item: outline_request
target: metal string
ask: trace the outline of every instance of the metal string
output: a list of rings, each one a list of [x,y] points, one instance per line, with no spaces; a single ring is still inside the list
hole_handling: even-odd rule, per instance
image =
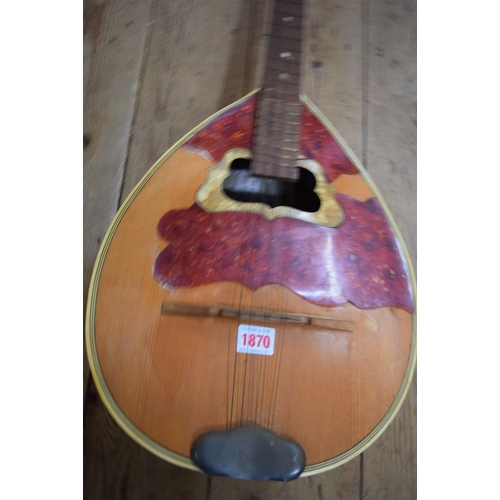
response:
[[[277,15],[286,17],[289,13],[280,11],[280,7],[276,5],[273,20],[273,31],[266,70],[265,88],[258,97],[257,106],[257,114],[254,124],[253,150],[254,156],[253,161],[262,161],[262,152],[265,158],[276,158],[273,146],[281,138],[290,136],[289,143],[292,147],[296,145],[292,140],[292,136],[298,143],[299,137],[297,125],[292,125],[292,131],[287,123],[283,124],[280,122],[281,118],[276,118],[275,113],[282,117],[283,109],[288,104],[293,104],[291,96],[297,97],[298,91],[298,78],[300,70],[300,63],[296,64],[298,73],[290,72],[290,60],[271,58],[271,51],[283,45],[283,50],[286,51],[285,45],[291,41],[301,42],[300,36],[294,38],[280,36],[275,27]],[[243,425],[244,408],[247,403],[247,421],[252,408],[252,393],[255,392],[255,424],[259,417],[262,424],[262,416],[267,366],[269,361],[266,356],[258,356],[245,354],[243,373],[243,384],[241,394],[241,402],[240,425]],[[279,349],[278,366],[273,377],[272,391],[274,403],[272,413],[273,422],[277,396],[282,354],[282,347],[285,328],[285,323],[283,318],[275,330],[282,334],[275,336],[275,354]],[[256,217],[251,217],[255,222],[249,224],[250,229],[257,238],[262,237],[265,232],[260,230],[263,224],[270,223],[263,215],[263,205]],[[269,258],[270,265],[277,269],[276,261],[280,254],[280,245],[274,237],[274,232],[275,225],[271,223],[270,235],[272,252]],[[238,357],[235,348],[235,354],[230,418],[230,425],[232,428],[233,409],[235,400],[237,367]],[[248,319],[248,324],[253,325],[252,312],[257,305],[254,300],[255,293],[250,294],[250,315]],[[239,300],[239,308],[241,312],[244,292],[244,287],[242,284]],[[277,101],[263,101],[267,91],[269,95],[276,96]],[[279,74],[288,73],[290,81],[280,81]],[[291,186],[288,193],[289,205],[291,205],[294,190]],[[259,248],[255,248],[253,252],[253,263],[254,269]],[[247,370],[250,397],[245,402],[245,394],[247,390]],[[258,392],[260,386],[261,416],[258,411],[259,396]],[[284,0],[288,4],[299,5],[302,3]],[[285,262],[282,258],[282,276],[284,272]],[[262,144],[263,135],[270,142],[271,146],[266,141]],[[251,202],[258,202],[257,197],[252,196]],[[264,193],[267,197],[267,187],[264,183]],[[257,374],[257,384],[254,384],[255,371]],[[273,61],[274,68],[270,68],[270,60]],[[238,323],[241,324],[241,313],[238,318]],[[296,14],[290,15],[294,17],[302,17]],[[299,53],[294,50],[294,54],[298,57]],[[287,301],[285,293],[284,308]],[[294,109],[295,105],[287,107]],[[278,198],[279,193],[273,195]],[[301,118],[296,116],[295,121]],[[280,25],[286,28],[290,26]],[[271,93],[267,89],[273,89]],[[256,143],[259,147],[257,152]],[[300,35],[300,28],[297,33]],[[290,156],[294,156],[293,152]]]

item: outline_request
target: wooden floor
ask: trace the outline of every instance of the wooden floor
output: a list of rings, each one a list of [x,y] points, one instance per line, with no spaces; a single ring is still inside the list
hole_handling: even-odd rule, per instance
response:
[[[183,135],[213,113],[259,86],[261,64],[266,45],[271,1],[262,0],[84,0],[84,292],[86,296],[94,260],[105,233],[120,204],[156,159]],[[331,121],[366,166],[395,217],[416,266],[416,0],[309,0],[306,4],[306,30],[303,48],[303,91]],[[243,482],[224,478],[207,479],[204,475],[174,467],[143,450],[122,432],[107,413],[96,392],[84,356],[84,499],[131,499],[248,500],[279,499],[407,500],[416,498],[416,379],[400,412],[386,432],[371,448],[349,463],[327,473],[286,483]]]

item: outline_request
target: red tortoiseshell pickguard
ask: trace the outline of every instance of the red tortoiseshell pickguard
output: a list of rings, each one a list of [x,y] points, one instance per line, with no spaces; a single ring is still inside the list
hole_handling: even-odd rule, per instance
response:
[[[154,274],[159,283],[168,287],[189,287],[222,281],[239,282],[254,290],[266,284],[276,283],[284,285],[311,302],[327,306],[339,305],[348,301],[362,309],[386,306],[399,307],[412,312],[413,307],[403,255],[377,199],[373,198],[364,203],[339,193],[338,198],[346,214],[346,221],[339,228],[326,228],[295,219],[281,218],[270,221],[256,214],[238,212],[206,213],[194,203],[189,209],[172,211],[163,216],[158,227],[161,236],[170,242],[155,261]]]
[[[280,218],[270,221],[259,215],[241,212],[207,213],[195,204],[187,209],[168,212],[161,219],[158,226],[159,234],[170,243],[157,257],[154,267],[155,278],[163,287],[190,287],[222,281],[239,282],[254,290],[266,284],[282,284],[313,303],[328,306],[336,306],[348,301],[363,309],[387,306],[399,307],[413,313],[413,301],[408,271],[403,252],[376,197],[363,202],[339,193],[337,198],[345,213],[345,222],[336,228],[329,228],[290,218]],[[256,97],[252,96],[237,107],[226,112],[200,131],[187,142],[187,146],[208,152],[218,162],[227,150],[237,147],[250,148],[251,144]],[[321,163],[330,182],[342,174],[358,174],[357,170],[330,134],[314,115],[304,108],[301,143],[302,154]]]

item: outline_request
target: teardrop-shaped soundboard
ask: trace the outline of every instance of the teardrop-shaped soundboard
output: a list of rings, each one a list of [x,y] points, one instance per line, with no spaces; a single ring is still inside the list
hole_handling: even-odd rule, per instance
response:
[[[111,226],[99,252],[91,284],[87,320],[87,345],[92,373],[101,396],[114,418],[131,437],[156,455],[181,466],[196,469],[190,455],[194,442],[208,432],[254,425],[297,442],[306,454],[305,476],[340,465],[360,453],[380,435],[398,411],[409,386],[415,362],[415,291],[411,265],[401,237],[381,196],[348,146],[308,99],[301,96],[298,162],[312,181],[306,181],[321,201],[320,209],[309,212],[287,205],[270,206],[263,197],[233,200],[222,187],[231,170],[247,168],[234,160],[251,161],[254,124],[260,92],[254,92],[208,119],[171,148],[149,171],[124,203]],[[202,194],[210,181],[211,195]]]

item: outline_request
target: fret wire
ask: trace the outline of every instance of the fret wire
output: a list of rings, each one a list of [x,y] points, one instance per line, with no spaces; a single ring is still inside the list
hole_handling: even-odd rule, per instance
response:
[[[290,97],[290,100],[284,99],[280,99],[279,102],[274,101],[270,102],[267,100],[272,99],[278,99],[275,97],[261,97],[259,102],[262,101],[266,100],[266,102],[267,103],[262,103],[262,107],[265,104],[266,106],[270,105],[272,106],[275,104],[279,105],[287,103],[285,104],[288,106],[296,106],[294,107],[301,106],[301,105],[298,99],[298,95],[297,93],[297,96],[293,96],[283,95],[280,97]]]
[[[274,166],[285,167],[293,167],[296,162],[298,158],[291,161],[267,154],[252,160],[259,164],[270,164]]]
[[[286,40],[295,42],[302,43],[302,41],[301,36],[299,39],[288,37],[278,35],[274,34],[271,34],[271,38],[274,38]]]
[[[300,50],[302,46],[302,40],[289,40],[289,42],[293,42],[295,44],[295,48],[291,48],[290,43],[276,42],[272,45],[269,48],[269,50],[268,55],[273,53],[276,49],[281,50],[289,50],[287,51],[293,50],[297,51],[297,55],[300,55]]]
[[[300,139],[300,131],[298,130],[295,132],[285,131],[281,129],[277,129],[267,128],[266,130],[267,134],[274,132],[280,138],[276,138],[276,142],[285,142],[287,138],[291,138],[290,139],[289,143],[293,142],[297,144]],[[260,147],[261,145],[265,144],[268,139],[265,135],[261,135],[256,138],[254,146]]]
[[[280,79],[278,75],[287,73],[285,71],[278,73],[273,72],[268,73],[266,80],[265,78],[266,83],[274,85],[276,87],[281,88],[285,85],[294,85],[299,86],[298,80],[300,76],[298,73],[293,75],[289,73],[289,77],[284,79]]]
[[[275,77],[269,77],[271,78],[267,78],[264,80],[268,83],[267,84],[266,86],[270,84],[273,85],[273,88],[278,88],[281,90],[283,87],[283,85],[291,85],[295,87],[299,87],[299,83],[297,82],[292,81],[280,80]]]
[[[289,64],[291,61],[280,57],[279,54],[286,52],[292,53],[294,57],[293,61],[294,69],[299,69],[300,72],[301,57],[300,53],[284,49],[280,49],[280,50],[271,55],[276,56],[269,59],[269,65],[266,69],[273,67],[282,62],[285,64]],[[271,67],[271,61],[275,61],[274,62]]]
[[[294,87],[298,87],[300,86],[298,82],[288,81],[285,82],[276,78],[267,78],[266,81],[267,84],[272,84],[281,89],[287,91],[292,91]],[[299,92],[297,89],[294,93],[298,96]]]
[[[269,123],[265,123],[261,125],[262,130],[263,134],[259,134],[255,138],[256,143],[260,144],[264,141],[268,140],[267,136],[270,132],[274,132],[276,134],[273,138],[273,142],[279,143],[285,139],[297,140],[300,134],[300,126],[293,129],[281,128]]]
[[[288,140],[280,139],[270,142],[266,136],[265,138],[261,138],[261,141],[259,141],[259,145],[263,147],[269,147],[274,150],[292,152],[299,152],[300,150],[294,147],[290,147],[292,142],[298,142],[292,139]],[[281,144],[286,141],[287,146]]]
[[[301,37],[297,38],[293,38],[289,37],[281,36],[277,34],[271,34],[270,37],[270,42],[271,46],[270,47],[271,49],[275,47],[276,46],[282,46],[282,44],[289,46],[294,43],[299,49],[302,45],[302,39]],[[285,42],[281,41],[285,39]]]
[[[301,104],[300,103],[290,102],[274,98],[273,98],[264,97],[260,99],[263,101],[267,101],[278,102],[281,104],[286,105],[298,107],[296,106],[301,106]]]
[[[300,153],[300,149],[295,149],[291,151],[287,150],[283,150],[276,148],[269,147],[269,145],[264,145],[257,154],[260,155],[264,153],[271,156],[276,157],[283,159],[298,160],[298,154]],[[287,154],[275,154],[279,152],[284,153],[289,153]],[[297,153],[291,156],[290,157],[290,153]]]
[[[271,118],[267,118],[268,121],[275,123],[283,123],[287,125],[299,125],[302,123],[298,122],[289,122],[285,120],[275,119]]]
[[[260,100],[269,99],[278,99],[274,96],[279,96],[283,98],[278,100],[282,101],[278,104],[284,103],[287,103],[287,105],[296,107],[301,105],[298,98],[298,94],[291,95],[285,94],[271,94],[273,97],[266,98],[262,96]],[[272,106],[272,101],[271,104]]]
[[[291,64],[296,66],[300,66],[301,63],[299,61],[287,59],[288,58],[283,58],[279,57],[281,58],[269,58],[270,61],[274,61],[280,63],[282,62],[287,64]]]
[[[301,26],[296,26],[292,24],[288,23],[283,23],[285,24],[279,23],[274,23],[273,26],[277,28],[292,29],[297,30],[301,30]],[[289,16],[292,17],[294,16]]]
[[[276,151],[281,151],[281,152],[285,151],[292,152],[298,152],[297,147],[292,147],[292,148],[289,146],[294,146],[292,142],[286,142],[287,146],[282,146],[288,149],[284,149],[281,147],[279,147],[279,143],[283,142],[281,141],[276,140],[276,141],[272,143],[266,142],[259,142],[258,145],[257,151],[260,151],[266,149],[272,149]],[[293,143],[294,142],[296,146],[299,146],[298,142],[300,142],[294,138]]]
[[[256,114],[256,120],[262,121],[268,120],[277,123],[283,123],[292,126],[296,126],[302,123],[299,121],[294,121],[301,118],[302,113],[291,113],[285,112],[278,110],[273,110],[265,109],[263,110],[258,110]],[[276,117],[286,115],[286,117],[291,117],[288,119],[279,119]]]
[[[279,89],[275,87],[267,87],[263,90],[265,91],[273,93],[282,94],[289,96],[292,96],[297,98],[298,101],[298,93],[294,92],[287,91],[282,89]]]
[[[282,115],[285,115],[293,117],[299,117],[303,115],[301,113],[297,113],[285,112],[283,110],[279,110],[270,108],[263,108],[257,111],[260,112],[276,112]],[[263,116],[262,114],[258,116],[260,117]]]
[[[299,73],[287,71],[284,68],[283,70],[276,68],[271,68],[267,71],[274,72],[283,73],[285,70],[287,74],[294,76],[301,76],[301,74]]]
[[[288,69],[286,65],[290,63],[285,59],[281,59],[281,60],[276,62],[279,63],[272,68],[267,68],[267,73],[271,72],[275,73],[279,73]],[[296,64],[294,68],[290,68],[290,70],[296,70],[294,71],[288,71],[286,72],[294,76],[300,76],[300,72],[298,73],[297,74],[297,69]]]
[[[299,158],[293,158],[292,161],[289,161],[285,158],[281,158],[267,153],[265,154],[260,154],[258,157],[254,157],[252,161],[258,164],[268,164],[270,163],[276,166],[285,167],[291,167],[295,165]]]
[[[290,152],[295,152],[299,153],[301,150],[297,148],[290,148],[284,147],[286,148],[280,147],[274,147],[274,145],[270,144],[264,144],[260,146],[271,148],[273,150],[285,151]]]
[[[289,6],[297,6],[301,8],[303,2],[289,2],[281,0],[277,0],[275,3],[275,9],[286,9],[288,5]]]
[[[300,129],[298,126],[296,130],[287,130],[279,128],[267,126],[262,130],[266,132],[258,135],[255,139],[255,144],[261,146],[270,143],[274,144],[273,148],[277,149],[295,147],[293,143],[298,143],[300,136]]]
[[[303,16],[298,14],[291,14],[288,12],[277,11],[276,10],[275,15],[279,16],[288,17],[300,18],[299,19],[303,18]]]
[[[291,122],[283,120],[272,119],[268,119],[268,117],[264,114],[257,116],[257,119],[261,122],[265,122],[266,120],[273,123],[281,123],[285,124],[289,126],[298,126],[298,122]],[[295,119],[300,118],[300,114],[297,118],[297,116],[291,117],[292,119],[295,118]]]
[[[293,52],[300,57],[302,46],[300,42],[298,43],[296,42],[284,43],[276,43],[270,46],[268,56],[273,56],[277,53],[283,52],[284,51]]]
[[[289,162],[296,162],[299,158],[299,152],[293,156],[276,154],[274,149],[272,150],[266,147],[263,147],[253,153],[252,156],[253,160],[258,162],[263,160],[268,156],[279,159],[276,161]]]
[[[292,30],[291,33],[296,33],[300,35],[301,35],[302,31],[300,24],[296,25],[295,25],[291,23],[282,24],[278,22],[274,21],[274,25],[277,29],[276,33],[280,33],[283,30]],[[272,33],[268,34],[271,38],[272,34]]]
[[[281,16],[286,17],[303,17],[302,14],[302,9],[295,6],[289,6],[291,7],[287,8],[284,6],[278,6],[277,4],[276,8],[278,9],[282,9],[275,12],[276,13]]]
[[[283,143],[287,143],[288,148],[293,142],[297,143],[300,137],[300,130],[295,131],[292,133],[285,134],[290,131],[285,131],[281,129],[271,129],[267,128],[266,132],[272,131],[276,133],[272,140],[273,144],[277,144],[277,148]],[[259,146],[267,144],[271,139],[267,136],[270,134],[266,134],[262,135],[259,135],[259,137],[255,138],[255,144]]]
[[[287,108],[281,107],[281,103],[270,103],[263,103],[258,106],[256,112],[258,116],[265,116],[266,113],[273,114],[273,115],[280,114],[295,117],[299,117],[303,114],[299,109],[293,110],[289,107]]]
[[[267,131],[278,132],[288,135],[294,135],[299,136],[300,134],[300,130],[290,131],[292,130],[278,129],[270,127],[267,127]],[[257,141],[255,142],[259,142],[257,137]],[[263,137],[265,136],[260,136]]]
[[[292,116],[301,116],[301,113],[294,113],[285,111],[281,109],[275,108],[267,108],[262,107],[257,110],[257,113],[266,112],[275,112]]]
[[[273,54],[273,57],[269,59],[269,66],[267,67],[265,72],[272,67],[276,68],[276,65],[282,63],[285,65],[289,65],[289,68],[292,69],[299,70],[300,72],[301,57],[300,53],[284,49],[280,49],[279,51],[276,51],[276,54]],[[293,54],[293,60],[283,58],[278,55],[287,52]]]
[[[263,116],[257,117],[255,127],[259,127],[264,128],[283,131],[283,133],[298,133],[298,130],[301,124],[296,122],[295,123],[291,123],[281,120],[282,121],[275,120],[271,120]],[[285,128],[275,128],[276,123],[277,125]]]
[[[267,111],[271,115],[276,116],[274,115],[279,114],[297,117],[301,116],[302,113],[300,112],[297,113],[290,108],[291,107],[285,108],[280,108],[281,104],[275,103],[270,103],[272,107],[259,107],[256,112],[258,117],[264,117]],[[293,114],[288,115],[288,113],[295,113]],[[296,111],[300,111],[297,108]],[[264,106],[264,103],[261,105]],[[268,104],[265,105],[268,106]]]
[[[301,85],[299,83],[291,82],[287,82],[280,80],[270,79],[272,80],[268,83],[281,84],[284,86],[300,87],[299,86]],[[297,94],[298,96],[298,91]],[[292,93],[291,91],[290,93]]]
[[[266,133],[261,134],[257,137],[255,137],[254,146],[259,147],[263,146],[270,140],[268,136],[272,135],[273,139],[272,138],[273,143],[280,144],[286,142],[288,146],[299,143],[300,137],[300,130],[294,131],[289,131],[277,128],[267,127],[262,131]]]
[[[266,151],[266,155],[269,156],[286,160],[296,160],[299,159],[295,156],[281,155],[277,155]],[[258,154],[262,155],[262,151]]]
[[[281,93],[289,95],[299,95],[294,92],[291,92],[279,89],[273,87],[271,88],[266,88],[262,90],[272,92]]]
[[[275,69],[271,69],[267,72],[266,76],[269,77],[266,79],[272,78],[276,79],[277,78],[280,83],[285,83],[290,80],[294,82],[298,79],[300,79],[301,73],[302,72],[291,71],[287,68],[277,68]],[[289,75],[287,79],[283,80],[278,78],[280,74],[285,74],[285,73]]]
[[[264,133],[273,132],[277,132],[290,136],[294,136],[300,133],[300,125],[293,125],[286,123],[268,120],[264,118],[259,117],[256,121],[255,128],[260,128]],[[257,135],[254,139],[260,142],[259,130],[257,130]]]

